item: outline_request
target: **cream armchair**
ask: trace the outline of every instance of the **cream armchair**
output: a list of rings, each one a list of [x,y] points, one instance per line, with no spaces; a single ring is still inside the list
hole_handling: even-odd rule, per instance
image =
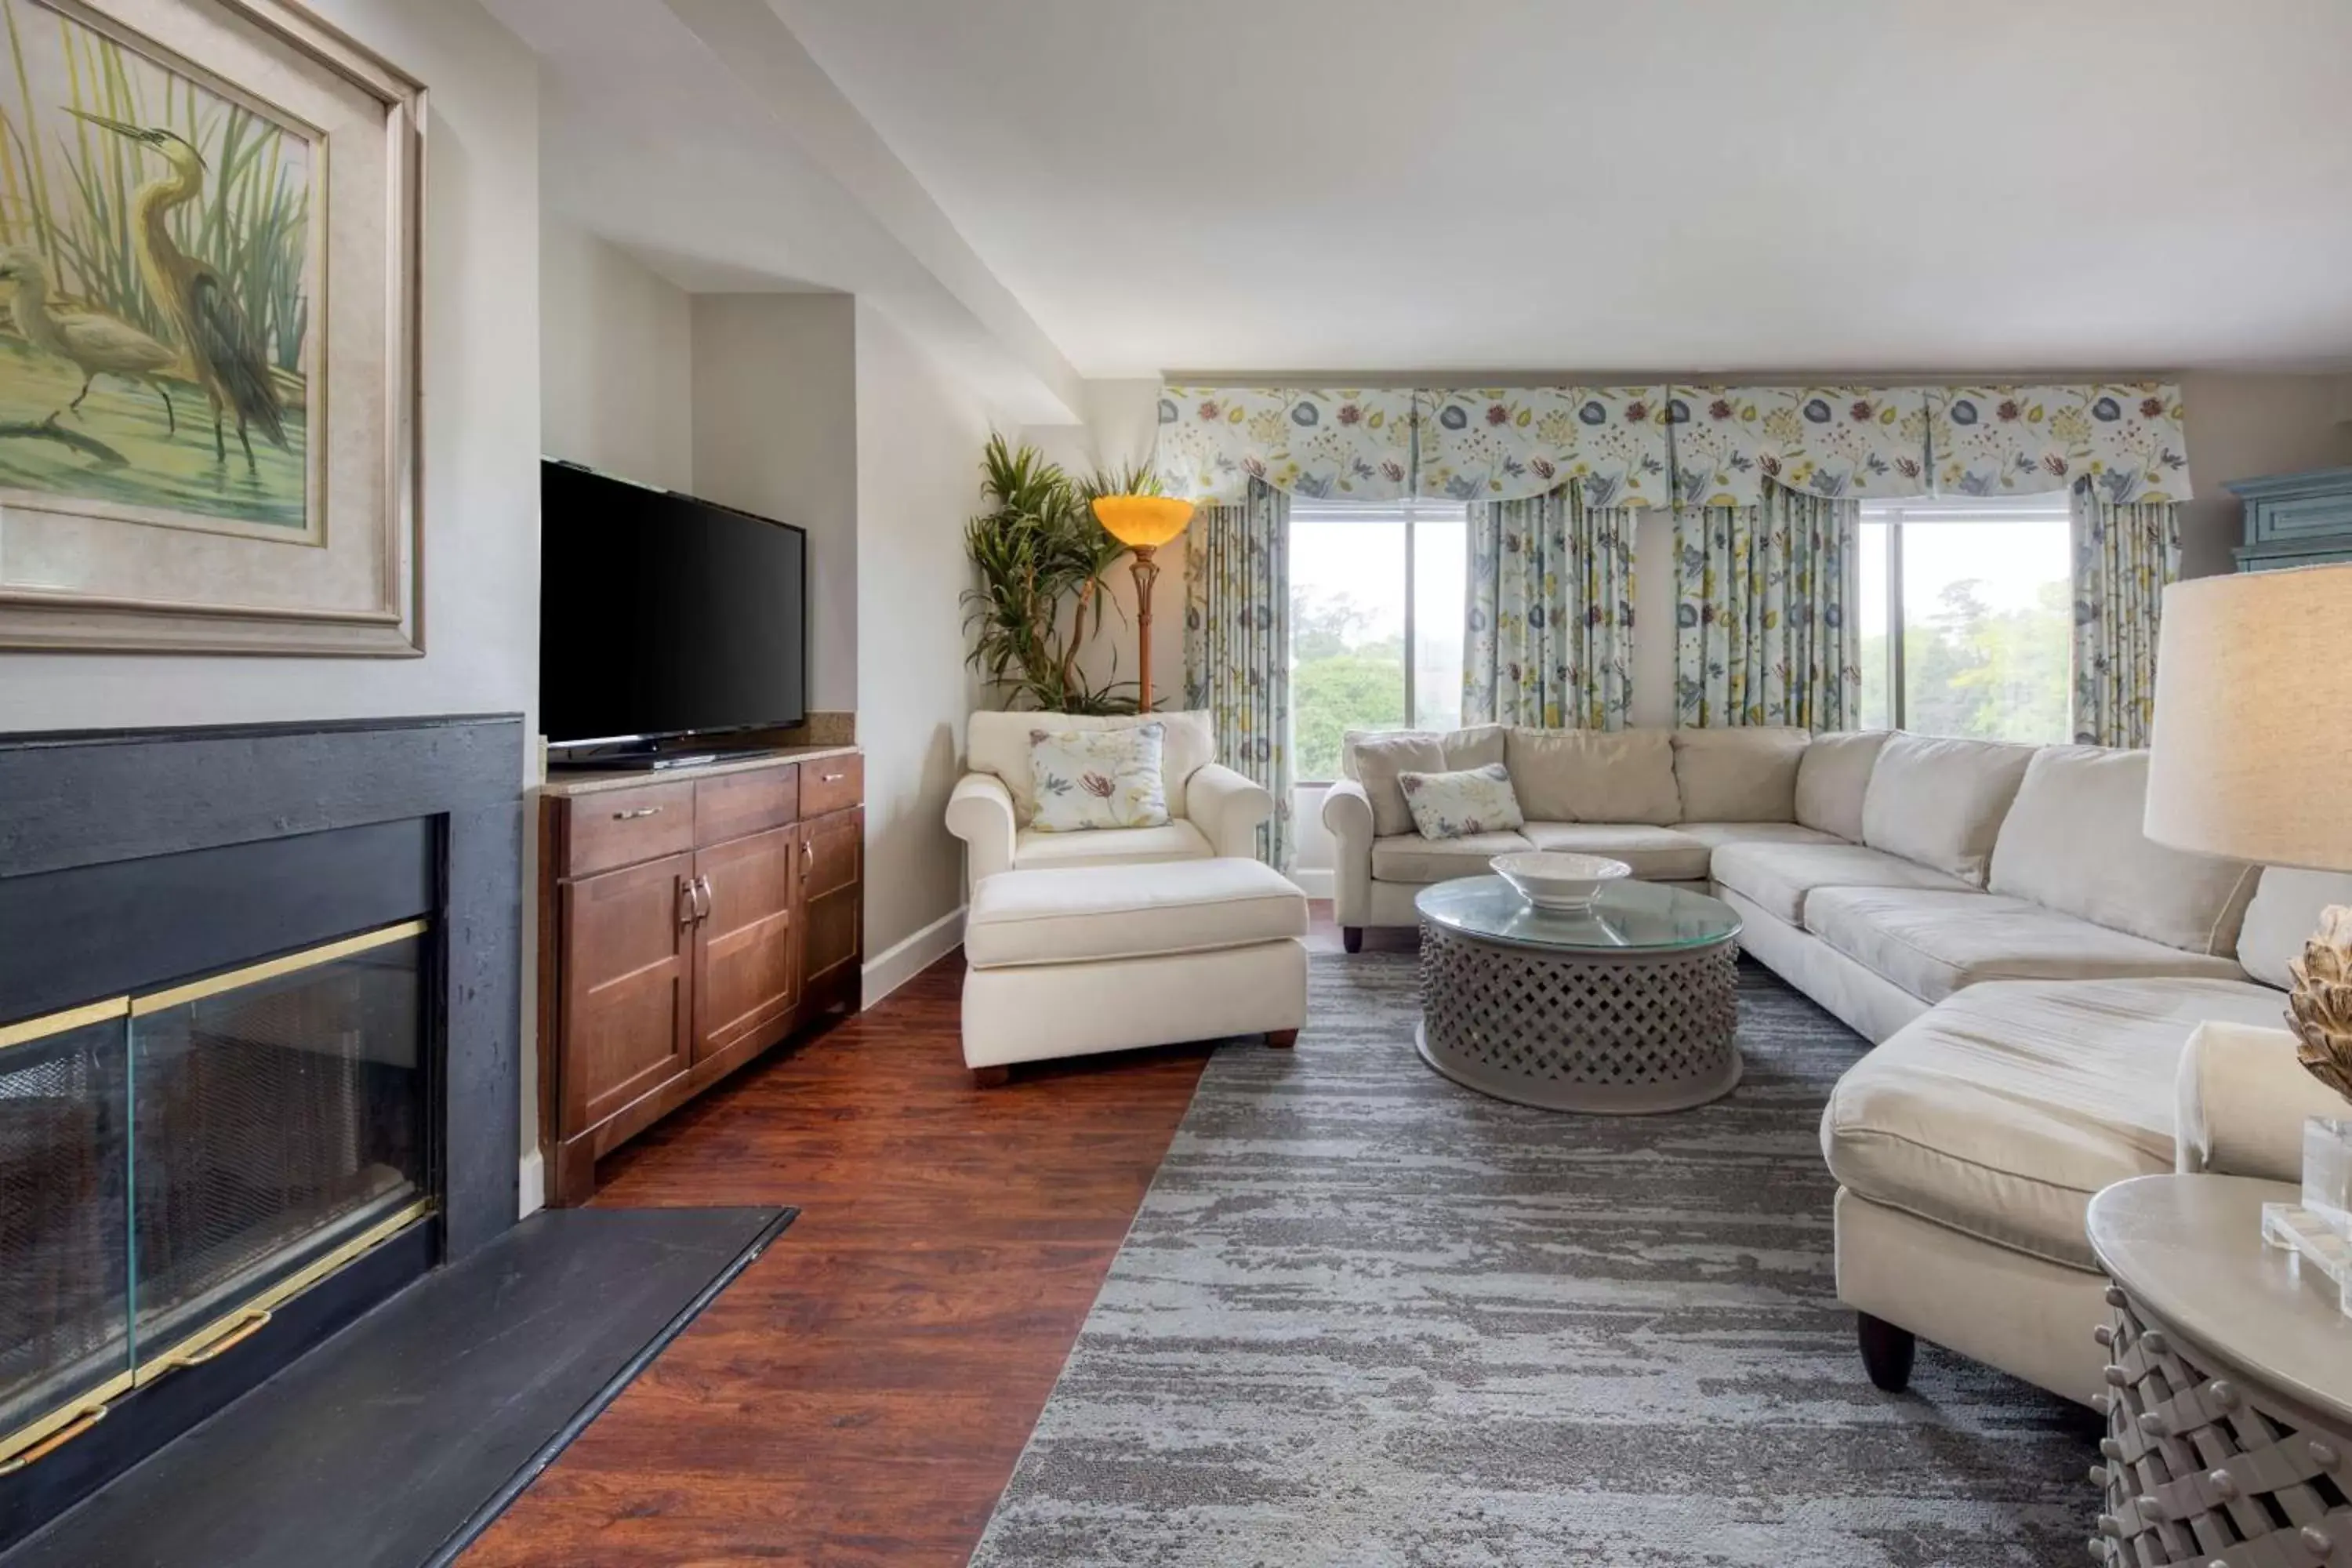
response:
[[[1255,857],[1257,827],[1271,816],[1275,805],[1268,790],[1216,762],[1213,732],[1206,711],[1107,716],[988,711],[971,714],[967,735],[967,773],[953,789],[945,816],[949,830],[966,843],[971,886],[1002,870]],[[1042,834],[1027,826],[1034,804],[1028,762],[1031,731],[1126,728],[1152,721],[1166,726],[1163,768],[1171,822],[1160,827]]]

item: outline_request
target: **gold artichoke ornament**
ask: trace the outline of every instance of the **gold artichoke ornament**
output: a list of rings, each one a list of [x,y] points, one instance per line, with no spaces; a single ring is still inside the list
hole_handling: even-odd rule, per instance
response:
[[[2307,941],[2302,956],[2289,963],[2294,983],[2289,994],[2288,1025],[2298,1040],[2297,1058],[2305,1068],[2336,1092],[2352,1101],[2352,907],[2332,906],[2324,910],[2317,932]]]

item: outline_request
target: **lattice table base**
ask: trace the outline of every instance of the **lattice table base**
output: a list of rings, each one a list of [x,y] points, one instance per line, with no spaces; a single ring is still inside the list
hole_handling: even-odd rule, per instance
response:
[[[2207,1373],[2172,1336],[2139,1319],[2121,1288],[2109,1288],[2115,1320],[2096,1334],[2109,1354],[2108,1433],[2091,1479],[2104,1490],[2104,1509],[2090,1543],[2092,1561],[2116,1568],[2305,1568],[2352,1564],[2352,1436],[2295,1415],[2255,1391]]]
[[[1663,1112],[1695,1106],[1727,1094],[1738,1083],[1736,949],[1729,941],[1701,949],[1603,956],[1557,953],[1475,941],[1423,920],[1421,925],[1421,971],[1423,1018],[1415,1041],[1428,1065],[1454,1080],[1502,1100],[1549,1109],[1622,1114]]]

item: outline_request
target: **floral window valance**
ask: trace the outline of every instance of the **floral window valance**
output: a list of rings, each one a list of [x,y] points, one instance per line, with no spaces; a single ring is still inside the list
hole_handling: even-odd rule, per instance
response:
[[[1159,475],[1170,491],[1208,505],[1239,503],[1252,477],[1284,490],[1322,499],[1393,500],[1408,495],[1465,500],[1525,500],[1574,482],[1589,507],[1760,505],[1765,483],[1831,499],[2025,493],[2087,486],[2114,503],[2177,501],[2190,495],[2181,401],[2176,386],[2147,384],[2055,386],[1643,386],[1429,390],[1165,387],[1160,402]]]
[[[1459,500],[1496,501],[1533,498],[1573,481],[1588,508],[1636,507],[1668,502],[1670,472],[1663,387],[1470,389],[1417,393],[1414,400],[1418,428],[1416,495]]]
[[[2103,500],[2117,504],[2181,501],[2190,495],[2182,403],[2177,387],[2154,384],[2034,386],[1965,386],[1933,389],[1928,397],[1929,429],[1938,493],[1970,496],[2049,492],[2086,485]]]
[[[1160,398],[1156,470],[1168,491],[1204,505],[1239,505],[1253,477],[1285,491],[1322,499],[1391,501],[1408,495],[1412,464],[1412,392],[1405,389],[1333,390],[1167,386]]]
[[[1667,417],[1672,436],[1675,500],[1685,506],[1756,506],[1767,479],[1791,489],[1832,499],[1919,496],[1928,489],[1927,396],[1922,389],[1887,389],[1849,385],[1776,387],[1674,386],[1668,392]]]

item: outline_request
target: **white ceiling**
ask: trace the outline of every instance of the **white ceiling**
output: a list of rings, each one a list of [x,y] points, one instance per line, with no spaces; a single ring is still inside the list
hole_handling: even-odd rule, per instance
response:
[[[1912,371],[2352,367],[2352,0],[768,0],[800,41],[1057,350],[1086,376],[1253,371]]]

